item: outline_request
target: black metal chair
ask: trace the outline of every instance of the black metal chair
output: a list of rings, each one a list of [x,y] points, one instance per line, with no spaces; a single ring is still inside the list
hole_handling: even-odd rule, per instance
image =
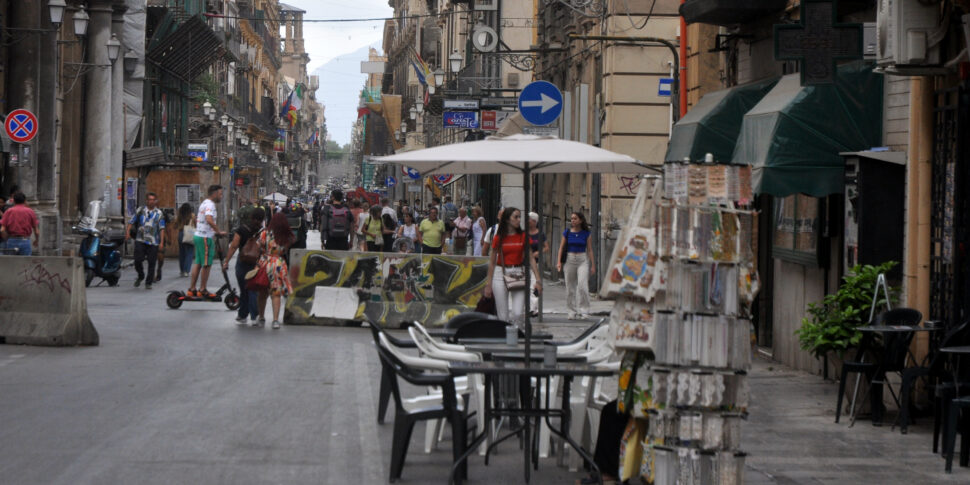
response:
[[[457,460],[464,453],[466,444],[466,415],[457,398],[453,378],[450,374],[441,374],[423,373],[410,368],[380,344],[376,346],[381,361],[383,372],[390,376],[389,384],[395,405],[395,413],[389,481],[393,482],[401,477],[414,425],[419,421],[435,419],[446,419],[452,427],[452,444],[453,460]],[[413,385],[429,387],[440,387],[442,394],[441,404],[430,404],[414,409],[407,409],[401,396],[397,378],[401,378]],[[467,466],[463,462],[458,471],[460,478],[467,478]]]
[[[930,379],[930,384],[935,385],[939,398],[943,387],[952,387],[952,383],[946,380],[949,376],[945,365],[949,356],[940,352],[938,348],[961,345],[967,341],[967,334],[970,329],[970,322],[965,322],[946,332],[937,345],[932,347],[927,357],[928,365],[911,367],[903,369],[900,390],[901,405],[900,410],[900,427],[903,434],[907,433],[909,424],[914,421],[911,418],[911,395],[917,379],[925,377]],[[934,439],[933,448],[936,453],[941,424],[946,421],[946,406],[942,401],[943,406],[938,406],[934,426]]]
[[[497,320],[497,317],[491,314],[480,312],[476,312],[468,312],[462,313],[453,317],[447,321],[444,328],[451,329],[458,329],[468,324],[484,320]]]
[[[470,321],[458,328],[452,338],[456,343],[462,339],[475,338],[505,338],[506,334],[506,329],[510,324],[504,321],[492,318],[488,319],[482,319]],[[524,333],[518,329],[518,338],[525,338]]]
[[[952,464],[956,435],[959,433],[961,437],[960,466],[966,467],[970,462],[970,416],[962,415],[962,411],[970,411],[970,397],[966,396],[953,399],[949,402],[948,408],[949,408],[945,431],[944,452],[946,461],[945,466],[945,473],[952,473]]]
[[[882,355],[869,362],[862,361],[873,339],[871,332],[865,335],[859,347],[858,360],[843,363],[837,401],[836,419],[835,423],[839,422],[846,381],[849,373],[863,373],[869,382],[863,400],[868,396],[870,400],[873,425],[880,425],[884,409],[882,398],[883,385],[887,385],[896,404],[900,405],[899,399],[885,378],[887,372],[901,373],[905,368],[910,345],[914,336],[914,331],[903,333],[889,333],[883,336]],[[923,316],[918,310],[908,308],[898,308],[881,313],[876,320],[876,325],[895,325],[918,326]]]

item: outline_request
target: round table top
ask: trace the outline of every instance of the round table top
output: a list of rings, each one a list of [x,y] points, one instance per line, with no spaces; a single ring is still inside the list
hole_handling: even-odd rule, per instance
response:
[[[970,354],[970,346],[953,346],[951,347],[945,347],[938,349],[942,352],[951,353]]]
[[[941,327],[924,327],[918,326],[896,325],[873,325],[869,326],[865,326],[857,327],[857,330],[864,332],[913,332],[934,331],[941,330]]]

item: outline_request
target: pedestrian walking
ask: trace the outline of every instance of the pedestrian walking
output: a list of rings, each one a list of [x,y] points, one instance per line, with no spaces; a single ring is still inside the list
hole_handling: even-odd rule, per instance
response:
[[[188,277],[190,273],[194,256],[195,215],[194,209],[190,203],[186,202],[179,207],[176,222],[179,232],[177,238],[179,242],[179,265],[181,277]]]
[[[162,213],[162,216],[165,226],[162,230],[163,234],[163,239],[166,241],[173,241],[173,215],[171,210],[161,209]],[[165,260],[165,253],[163,248],[159,248],[157,256],[156,267],[156,274],[153,282],[161,281],[162,277],[162,271]]]
[[[497,223],[490,227],[488,229],[483,237],[483,255],[488,256],[491,252],[491,248],[494,235],[497,233],[499,225],[498,221]],[[497,215],[497,221],[501,220],[504,213],[504,208],[499,208]]]
[[[453,248],[454,246],[453,254],[458,255],[466,255],[469,251],[470,246],[467,244],[469,237],[472,233],[472,229],[473,223],[472,219],[467,216],[467,209],[461,206],[458,210],[458,214],[453,223],[454,227],[452,232]]]
[[[134,265],[137,275],[134,286],[139,287],[144,280],[146,289],[151,289],[156,276],[156,265],[159,252],[164,251],[165,231],[165,219],[163,213],[157,206],[157,195],[150,191],[146,196],[146,205],[137,209],[134,215],[126,226],[125,235],[126,241],[133,238],[135,242],[134,253]],[[145,273],[144,266],[146,259],[148,268],[147,279]]]
[[[350,238],[355,227],[353,211],[344,204],[342,191],[334,189],[331,193],[330,203],[322,209],[321,232],[321,238],[325,249],[330,250],[349,250]]]
[[[287,296],[292,292],[292,288],[285,258],[286,253],[295,240],[295,236],[288,224],[284,214],[275,214],[267,228],[258,236],[262,254],[258,264],[264,267],[269,280],[269,287],[260,291],[258,296],[259,302],[259,317],[253,325],[262,327],[265,323],[265,311],[267,299],[271,299],[273,310],[273,316],[272,329],[280,329],[279,317],[282,297]]]
[[[217,213],[217,208],[216,204],[221,202],[223,195],[223,187],[219,185],[210,185],[207,191],[208,198],[201,203],[196,215],[196,231],[193,239],[195,257],[190,276],[190,286],[186,295],[201,298],[215,298],[215,295],[207,290],[207,284],[213,259],[215,255],[215,236],[225,236],[225,232],[220,231],[216,223]],[[197,281],[199,283],[198,290],[196,285]]]
[[[241,256],[236,259],[235,272],[240,295],[240,305],[237,311],[236,323],[240,325],[246,323],[247,317],[255,323],[259,315],[258,298],[257,292],[247,290],[245,275],[256,267],[256,262],[245,262]],[[249,220],[240,222],[239,226],[234,230],[233,237],[223,263],[223,269],[227,270],[230,261],[236,250],[244,247],[249,240],[254,237],[259,237],[264,217],[263,209],[257,207],[248,212]]]
[[[32,255],[31,237],[33,234],[33,245],[39,247],[40,232],[39,227],[39,220],[35,212],[26,204],[26,197],[22,192],[16,191],[12,198],[14,205],[5,211],[0,219],[0,233],[2,237],[4,248],[10,250],[17,250],[16,255],[25,256]]]
[[[405,239],[409,240],[409,243],[400,243],[401,246],[411,249],[402,252],[412,252],[414,248],[414,244],[418,239],[417,224],[415,224],[413,216],[410,211],[405,211],[403,214],[404,221],[398,228],[396,236],[398,240]],[[395,246],[399,246],[395,240],[396,244]]]
[[[570,217],[570,227],[563,232],[558,254],[557,270],[565,273],[565,284],[567,291],[567,302],[568,316],[570,320],[587,318],[590,304],[588,282],[590,275],[595,275],[595,260],[590,242],[590,231],[584,215],[578,212],[573,212]],[[563,262],[565,252],[565,265]]]
[[[540,256],[549,251],[549,245],[545,234],[541,232],[538,226],[539,216],[534,212],[529,212],[528,231],[532,256],[535,260],[537,268]],[[533,291],[529,292],[530,302],[530,311],[533,316],[538,316],[538,308],[539,302],[538,293],[533,285]]]
[[[446,195],[444,198],[444,204],[440,204],[440,200],[436,200],[436,204],[439,208],[441,218],[445,224],[447,230],[450,231],[454,230],[455,221],[459,213],[458,207],[453,203],[450,195]]]
[[[421,245],[423,254],[441,254],[442,250],[443,238],[446,232],[445,225],[442,221],[438,219],[438,209],[433,207],[429,211],[429,217],[421,222],[418,227],[418,241]]]
[[[472,220],[473,218],[472,233],[473,244],[472,253],[473,256],[483,256],[484,233],[487,229],[487,225],[485,220],[482,216],[482,209],[478,206],[474,206],[472,209]]]
[[[393,240],[397,229],[398,223],[396,211],[390,207],[390,201],[387,197],[381,199],[381,216],[383,227],[382,237],[383,239],[383,245],[382,247],[384,251],[392,251]]]
[[[494,298],[498,319],[511,323],[521,328],[524,322],[526,290],[524,283],[526,240],[527,236],[520,226],[520,210],[510,207],[504,211],[499,223],[497,234],[493,237],[492,248],[484,293],[486,297]],[[530,258],[529,265],[534,274],[538,275],[535,260]],[[541,281],[537,280],[535,286],[540,293],[542,288]],[[516,287],[515,281],[521,281],[522,287]]]
[[[368,214],[363,222],[362,230],[364,237],[365,245],[364,250],[371,252],[381,251],[384,243],[383,235],[384,231],[384,227],[381,214],[381,208],[376,205],[371,207]]]

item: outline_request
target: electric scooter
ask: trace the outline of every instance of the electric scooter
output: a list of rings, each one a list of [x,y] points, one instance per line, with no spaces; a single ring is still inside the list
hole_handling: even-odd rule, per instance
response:
[[[72,231],[85,237],[81,242],[79,251],[85,265],[85,287],[90,286],[95,276],[99,277],[111,287],[117,286],[120,277],[121,261],[121,256],[117,248],[119,244],[115,242],[102,242],[103,231],[97,228],[97,222],[101,206],[101,201],[93,201],[89,203],[87,213],[76,226],[72,226]]]
[[[222,244],[216,240],[216,248],[219,261],[219,267],[224,278],[225,283],[221,286],[211,298],[194,296],[189,296],[185,292],[177,290],[169,291],[166,300],[167,305],[173,309],[179,309],[184,302],[223,302],[229,310],[237,310],[241,303],[240,299],[236,291],[231,285],[227,271],[223,267],[224,254],[222,248]]]

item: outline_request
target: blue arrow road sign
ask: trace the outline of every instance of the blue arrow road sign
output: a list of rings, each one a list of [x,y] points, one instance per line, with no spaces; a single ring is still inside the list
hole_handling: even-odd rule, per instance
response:
[[[525,120],[534,125],[541,126],[547,125],[555,121],[561,114],[563,107],[563,95],[556,86],[546,81],[536,81],[527,85],[520,93],[518,103],[520,113]]]
[[[395,186],[396,184],[396,179],[392,176],[388,176],[385,183],[386,187],[390,188]]]
[[[413,180],[417,180],[421,178],[421,176],[420,172],[412,168],[408,167],[403,167],[406,174]]]

